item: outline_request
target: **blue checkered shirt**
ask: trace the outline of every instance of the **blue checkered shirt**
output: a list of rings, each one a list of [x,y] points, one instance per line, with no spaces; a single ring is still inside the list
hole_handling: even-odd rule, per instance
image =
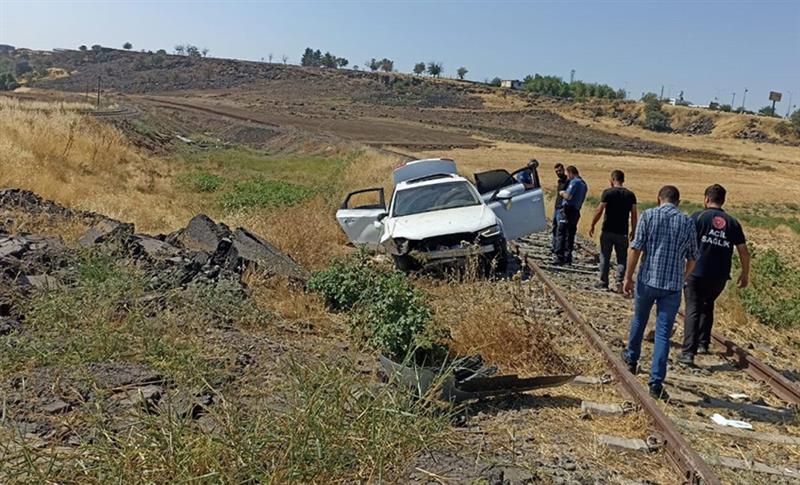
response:
[[[685,260],[696,260],[698,256],[697,238],[695,226],[688,217],[671,204],[665,204],[644,211],[638,222],[632,247],[643,252],[638,280],[649,286],[664,290],[682,290],[684,283]]]

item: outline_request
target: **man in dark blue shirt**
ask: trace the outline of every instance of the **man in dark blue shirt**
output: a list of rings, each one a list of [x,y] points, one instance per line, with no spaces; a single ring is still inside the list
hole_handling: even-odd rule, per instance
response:
[[[572,264],[572,255],[578,222],[580,217],[580,211],[588,191],[588,186],[580,176],[578,169],[574,166],[568,166],[566,170],[569,183],[566,189],[559,193],[562,199],[562,203],[558,217],[558,224],[555,248],[555,254],[554,265]]]
[[[750,259],[743,230],[737,220],[725,212],[722,208],[726,198],[726,190],[720,184],[714,184],[705,190],[704,210],[693,214],[691,218],[696,227],[699,252],[699,257],[695,267],[688,279],[685,290],[686,312],[684,323],[684,338],[682,352],[677,361],[687,365],[694,365],[694,358],[697,353],[708,353],[713,322],[715,301],[724,289],[730,276],[733,249],[736,248],[741,262],[741,272],[736,285],[741,289],[749,284],[749,267]]]

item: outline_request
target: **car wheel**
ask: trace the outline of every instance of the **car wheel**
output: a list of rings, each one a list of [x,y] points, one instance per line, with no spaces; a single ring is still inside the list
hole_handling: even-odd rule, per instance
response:
[[[394,264],[397,269],[403,272],[409,272],[418,269],[418,264],[415,259],[408,255],[393,255]]]

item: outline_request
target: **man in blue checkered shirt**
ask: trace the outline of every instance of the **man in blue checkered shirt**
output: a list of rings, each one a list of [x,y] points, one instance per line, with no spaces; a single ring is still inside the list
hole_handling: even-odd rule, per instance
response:
[[[633,273],[643,253],[642,263],[635,286],[634,314],[630,326],[628,345],[623,354],[623,359],[628,365],[630,371],[635,374],[638,367],[642,341],[650,313],[654,303],[657,310],[654,347],[649,384],[651,396],[667,400],[668,396],[662,387],[666,375],[670,338],[681,300],[681,292],[688,277],[692,272],[698,255],[696,229],[692,221],[677,208],[680,198],[679,190],[673,186],[663,186],[658,194],[659,206],[645,211],[640,219],[636,229],[634,240],[629,250],[628,261],[623,288],[624,293],[629,296],[634,292]]]

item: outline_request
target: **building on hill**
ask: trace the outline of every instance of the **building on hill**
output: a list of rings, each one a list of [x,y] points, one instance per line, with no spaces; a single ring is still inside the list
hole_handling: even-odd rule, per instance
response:
[[[15,47],[11,45],[1,44],[0,45],[0,54],[10,54],[14,52],[15,51]]]
[[[511,89],[515,89],[516,90],[521,89],[522,85],[521,81],[517,80],[501,80],[500,86],[503,88]]]

